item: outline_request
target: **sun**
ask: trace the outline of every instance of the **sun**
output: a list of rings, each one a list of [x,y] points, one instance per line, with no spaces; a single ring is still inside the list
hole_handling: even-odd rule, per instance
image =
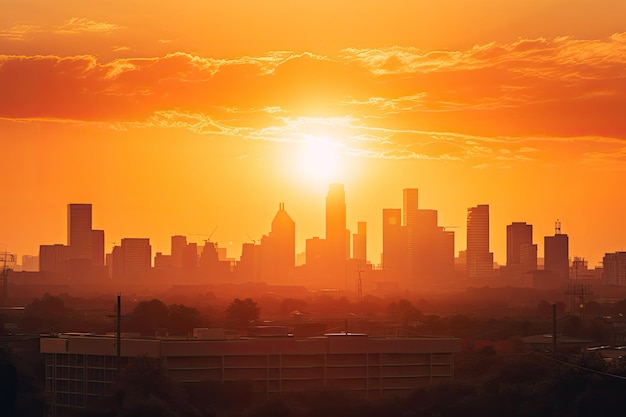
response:
[[[308,136],[302,143],[298,160],[297,158],[298,169],[304,177],[315,182],[323,182],[325,183],[338,180],[341,172],[342,165],[340,148],[341,144],[325,136]]]

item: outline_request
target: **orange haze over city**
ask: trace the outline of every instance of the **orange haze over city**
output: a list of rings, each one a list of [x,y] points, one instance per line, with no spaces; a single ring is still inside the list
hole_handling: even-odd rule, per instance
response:
[[[0,8],[0,130],[2,184],[0,249],[21,255],[37,255],[41,244],[67,243],[67,203],[93,204],[93,228],[105,230],[106,252],[126,237],[149,237],[153,252],[169,253],[171,235],[186,235],[191,242],[210,238],[238,259],[243,243],[261,240],[281,202],[296,224],[296,253],[304,252],[305,239],[324,235],[325,198],[330,182],[345,185],[346,225],[354,233],[360,220],[368,223],[367,258],[373,264],[380,264],[383,208],[402,208],[403,188],[419,188],[419,207],[438,210],[439,224],[455,232],[455,253],[466,248],[467,208],[482,204],[490,205],[491,249],[500,265],[506,261],[506,225],[516,222],[532,223],[540,257],[543,252],[543,236],[552,235],[557,218],[570,239],[569,255],[587,258],[590,267],[600,263],[604,254],[626,248],[626,3],[622,0],[572,1],[555,0],[323,1],[109,1],[105,2],[5,0]]]

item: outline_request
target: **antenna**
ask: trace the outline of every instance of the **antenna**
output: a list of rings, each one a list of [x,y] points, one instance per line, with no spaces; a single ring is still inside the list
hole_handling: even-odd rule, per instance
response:
[[[555,235],[560,235],[561,233],[561,223],[559,219],[557,219],[555,223]]]

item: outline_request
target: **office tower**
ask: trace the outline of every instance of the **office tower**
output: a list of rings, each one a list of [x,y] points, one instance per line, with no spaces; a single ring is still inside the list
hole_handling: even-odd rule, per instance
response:
[[[401,209],[383,209],[383,248],[382,263],[384,272],[386,279],[393,281],[405,281],[408,267],[407,246],[407,229],[401,223],[402,216]]]
[[[283,203],[279,203],[279,208],[271,223],[271,230],[268,236],[263,236],[261,240],[261,279],[266,282],[284,284],[288,282],[295,266],[295,223],[285,210]]]
[[[193,271],[197,269],[198,265],[198,252],[197,243],[193,242],[187,244],[184,248],[182,255],[182,260],[181,267],[188,271]]]
[[[69,259],[91,259],[92,255],[92,204],[68,204],[68,216],[67,223],[68,231],[67,235],[69,251]]]
[[[345,273],[345,263],[350,253],[345,251],[349,247],[346,241],[346,209],[344,188],[343,184],[339,184],[335,183],[330,185],[326,200],[326,252],[328,260],[329,271],[334,278],[343,280]]]
[[[560,227],[558,227],[554,236],[544,236],[544,270],[552,272],[563,280],[567,280],[569,277],[569,251],[568,247],[569,243],[568,234],[560,234]]]
[[[489,205],[478,205],[475,207],[468,208],[467,221],[467,242],[466,259],[469,278],[488,278],[493,276],[493,253],[489,252]]]
[[[357,233],[353,234],[353,259],[357,260],[366,261],[367,257],[367,250],[366,248],[367,244],[367,239],[366,222],[357,222]]]
[[[53,245],[40,245],[39,252],[39,272],[47,272],[55,274],[59,278],[67,278],[67,262],[69,250],[68,246],[59,244]]]
[[[419,218],[418,199],[418,189],[403,189],[403,225],[406,229],[407,240],[406,244],[407,258],[408,259],[407,272],[411,278],[416,278],[417,272],[419,268],[419,261],[417,253],[418,227]]]
[[[521,273],[524,273],[537,270],[537,244],[522,244],[520,247],[520,265]]]
[[[114,279],[134,280],[144,278],[151,268],[151,246],[148,238],[123,238],[121,241],[121,246],[116,246],[112,252],[113,258],[113,275]]]
[[[507,226],[507,267],[521,264],[520,255],[521,246],[527,244],[532,246],[532,225],[521,222],[514,222]]]
[[[253,243],[244,243],[242,246],[242,253],[239,261],[236,266],[236,276],[240,282],[256,282],[260,280],[261,266],[261,246]]]
[[[270,238],[272,239],[272,244],[277,274],[286,277],[295,266],[295,223],[285,210],[284,203],[280,203],[279,208],[271,224]]]
[[[177,235],[171,237],[171,246],[172,266],[178,268],[182,267],[183,261],[184,252],[187,245],[187,241],[185,236]]]
[[[616,252],[614,253],[606,253],[603,259],[603,280],[605,285],[619,285],[623,286],[626,285],[626,252]]]
[[[103,230],[92,230],[92,255],[91,257],[92,261],[92,265],[100,267],[104,267],[105,253],[105,239]]]
[[[326,254],[326,241],[317,237],[313,237],[305,241],[306,264],[308,267],[312,267],[318,270],[323,269],[327,269]]]

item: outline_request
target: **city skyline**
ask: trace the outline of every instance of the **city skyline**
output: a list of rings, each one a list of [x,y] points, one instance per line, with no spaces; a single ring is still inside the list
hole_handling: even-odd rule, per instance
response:
[[[416,249],[436,245],[438,239],[432,230],[453,236],[459,231],[459,226],[447,227],[438,224],[438,209],[418,209],[418,188],[403,189],[403,208],[381,208],[382,222],[380,233],[381,242],[372,242],[367,231],[370,227],[367,221],[358,221],[351,227],[345,221],[346,213],[351,210],[345,201],[344,184],[334,183],[329,185],[326,197],[325,232],[305,237],[301,243],[296,236],[297,223],[285,208],[285,203],[278,203],[278,209],[272,219],[266,222],[266,229],[258,240],[251,237],[238,248],[221,246],[219,242],[212,238],[218,227],[205,234],[170,234],[166,247],[154,247],[150,263],[154,266],[155,253],[171,256],[173,265],[181,265],[184,247],[190,244],[196,245],[200,256],[202,241],[223,251],[221,257],[239,261],[244,252],[244,245],[267,245],[280,247],[281,255],[271,262],[280,270],[286,267],[277,265],[286,261],[286,265],[304,265],[296,259],[305,254],[307,240],[320,239],[326,242],[330,264],[352,259],[361,261],[383,268],[386,263],[394,270],[402,263],[403,272],[414,278],[412,270],[420,268],[419,264],[427,260],[432,261],[432,254],[422,261]],[[557,220],[551,233],[533,237],[533,225],[525,222],[512,222],[505,226],[506,244],[502,256],[505,260],[499,263],[490,248],[493,231],[490,219],[490,208],[487,203],[467,208],[465,230],[472,229],[471,236],[463,247],[452,246],[454,257],[473,265],[476,261],[467,260],[468,248],[472,248],[469,257],[478,257],[484,268],[491,270],[493,266],[505,267],[527,262],[523,260],[526,244],[534,247],[535,258],[543,258],[542,254],[553,249],[553,240],[565,240],[566,259],[581,258],[588,261],[584,256],[567,255],[568,234],[561,231],[561,222]],[[123,236],[110,243],[110,247],[104,246],[105,230],[92,230],[93,206],[89,203],[67,203],[66,240],[52,243],[42,241],[38,246],[65,246],[67,260],[85,258],[97,266],[104,266],[104,253],[109,255],[126,240],[145,240],[148,245],[153,246],[151,236]],[[77,249],[85,253],[76,257],[76,242],[72,246],[73,229],[77,229],[88,247]],[[373,255],[369,254],[369,246],[380,247],[382,252]],[[385,247],[395,254],[391,259],[384,258]],[[469,279],[473,277],[474,266],[468,267]],[[420,247],[418,240],[425,239]],[[603,255],[613,251],[605,250]],[[536,259],[532,265],[537,268]],[[31,257],[37,254],[24,254]]]
[[[154,251],[167,251],[171,235],[208,235],[217,227],[213,239],[237,257],[242,244],[261,238],[280,201],[296,222],[296,252],[304,252],[305,238],[324,235],[324,198],[329,182],[345,184],[346,223],[353,234],[359,221],[367,222],[368,259],[376,263],[382,250],[382,208],[404,207],[400,189],[420,189],[420,208],[437,210],[439,223],[455,231],[455,251],[465,248],[467,207],[490,205],[491,251],[499,265],[506,262],[506,226],[514,222],[532,223],[535,236],[551,236],[558,218],[570,239],[569,254],[586,258],[591,266],[599,265],[605,253],[626,249],[626,201],[621,193],[626,167],[626,131],[621,112],[625,106],[626,3],[610,0],[565,5],[560,1],[510,1],[504,9],[499,1],[390,2],[285,4],[276,0],[219,3],[184,0],[156,5],[140,0],[129,4],[115,0],[105,6],[72,0],[59,5],[39,0],[9,1],[4,4],[0,25],[0,140],[4,157],[3,176],[7,189],[0,205],[2,248],[19,255],[35,255],[39,244],[63,242],[67,231],[60,221],[68,203],[88,202],[98,208],[93,224],[106,231],[105,249],[127,236],[150,236]],[[543,239],[535,238],[539,253],[543,253]]]

